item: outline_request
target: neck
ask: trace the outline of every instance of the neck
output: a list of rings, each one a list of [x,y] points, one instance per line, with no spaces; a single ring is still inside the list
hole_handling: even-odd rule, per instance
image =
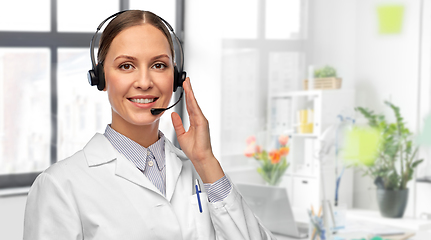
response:
[[[111,128],[132,140],[136,142],[142,146],[146,148],[158,141],[159,137],[158,132],[159,120],[158,120],[152,124],[148,125],[135,125],[128,123],[124,125],[125,120],[121,121],[115,121],[113,117],[111,125]]]

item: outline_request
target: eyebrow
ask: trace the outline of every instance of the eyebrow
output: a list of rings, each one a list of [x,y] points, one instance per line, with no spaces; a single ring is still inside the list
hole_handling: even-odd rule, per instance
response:
[[[114,60],[114,61],[120,58],[125,58],[131,60],[136,60],[136,58],[131,56],[125,55],[121,55],[117,56]]]
[[[131,60],[137,60],[137,58],[132,56],[126,55],[121,55],[117,56],[114,60],[114,61],[120,58],[125,58]],[[162,58],[168,58],[170,57],[166,54],[161,54],[156,56],[155,56],[151,58],[151,62],[152,61]]]
[[[151,61],[154,61],[162,58],[166,58],[170,59],[169,56],[169,55],[162,53],[164,54],[160,54],[151,58]]]

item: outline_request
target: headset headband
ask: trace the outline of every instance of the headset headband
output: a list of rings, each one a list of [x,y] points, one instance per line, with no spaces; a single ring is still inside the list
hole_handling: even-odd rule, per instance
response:
[[[95,70],[96,68],[96,63],[94,53],[94,42],[96,38],[98,33],[104,24],[109,20],[125,12],[130,11],[131,10],[125,10],[118,12],[110,16],[100,23],[96,31],[91,40],[90,47],[90,53],[92,65],[92,69]],[[175,40],[176,41],[180,51],[180,69],[178,69],[180,73],[183,71],[184,59],[184,55],[182,46],[180,40],[175,33],[174,30],[170,24],[162,18],[158,16],[158,17],[165,25],[169,30],[172,35],[174,36]],[[174,53],[175,51],[175,46],[174,48]],[[174,58],[174,62],[175,60],[175,56]]]

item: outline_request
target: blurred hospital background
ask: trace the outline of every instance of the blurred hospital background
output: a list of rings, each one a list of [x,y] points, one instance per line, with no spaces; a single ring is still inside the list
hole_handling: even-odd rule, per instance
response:
[[[354,124],[365,124],[366,120],[353,108],[361,106],[386,115],[389,120],[394,121],[393,113],[383,102],[387,100],[399,107],[407,127],[415,134],[421,133],[431,108],[431,0],[225,0],[211,1],[189,0],[15,0],[0,2],[0,239],[9,240],[22,239],[24,207],[29,186],[37,175],[52,164],[69,156],[81,149],[96,132],[103,132],[110,119],[111,110],[106,93],[88,85],[86,73],[91,69],[89,43],[99,23],[112,14],[124,9],[139,9],[152,11],[169,22],[183,42],[185,61],[185,70],[190,78],[198,101],[210,124],[213,150],[226,172],[234,182],[265,184],[257,172],[258,162],[244,155],[247,137],[255,136],[269,148],[273,147],[275,137],[282,134],[290,136],[289,167],[278,186],[286,187],[291,206],[306,210],[312,203],[317,208],[321,199],[321,168],[338,168],[338,173],[344,169],[341,162],[326,166],[315,158],[324,131],[342,119],[354,119]],[[414,219],[431,219],[431,157],[429,147],[421,147],[418,157],[423,159],[408,186],[410,190],[404,221],[414,224]],[[376,188],[372,179],[355,168],[346,168],[340,189],[340,202],[349,209],[377,212]],[[337,76],[342,79],[341,86],[310,90],[313,86],[303,82],[313,78],[309,72],[329,65],[336,69]],[[162,116],[161,129],[170,140],[175,139],[169,111]],[[310,132],[299,127],[301,110],[308,110],[310,123],[318,122]],[[397,16],[381,17],[380,7],[395,7],[401,11]],[[322,177],[331,192],[335,187],[336,175],[330,172]],[[328,152],[328,158],[335,158],[333,149]],[[431,224],[424,223],[425,228],[430,229]],[[381,21],[389,21],[389,28]],[[183,109],[183,119],[188,119]]]

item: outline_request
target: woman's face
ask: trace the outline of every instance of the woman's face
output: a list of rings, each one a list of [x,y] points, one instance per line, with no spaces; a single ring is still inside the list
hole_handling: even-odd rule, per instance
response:
[[[117,128],[131,124],[137,126],[150,125],[157,122],[161,114],[153,116],[150,111],[151,108],[166,108],[170,101],[173,90],[173,62],[169,43],[165,36],[160,30],[149,24],[144,24],[125,29],[114,38],[108,51],[104,64],[106,84],[106,89],[112,109],[112,124],[115,124]]]

